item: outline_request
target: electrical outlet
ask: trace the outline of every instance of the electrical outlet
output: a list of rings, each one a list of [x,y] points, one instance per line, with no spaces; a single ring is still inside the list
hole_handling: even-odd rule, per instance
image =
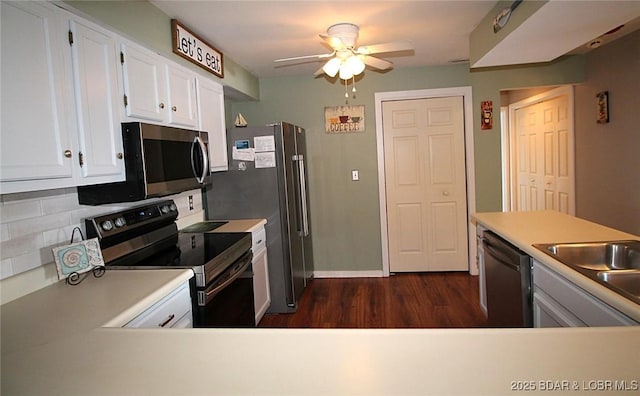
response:
[[[193,200],[193,196],[191,195],[189,195],[189,210],[194,210]]]
[[[353,170],[352,169],[351,174],[352,181],[358,181],[359,179],[359,171],[357,170]]]

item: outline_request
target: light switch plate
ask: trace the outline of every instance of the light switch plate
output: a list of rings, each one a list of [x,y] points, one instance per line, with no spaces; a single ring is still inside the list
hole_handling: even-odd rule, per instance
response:
[[[358,181],[359,179],[359,171],[357,170],[352,170],[351,173],[352,181]]]

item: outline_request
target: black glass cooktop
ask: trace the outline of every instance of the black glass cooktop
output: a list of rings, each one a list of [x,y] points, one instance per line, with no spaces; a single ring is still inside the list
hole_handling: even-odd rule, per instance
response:
[[[185,233],[193,233],[206,232],[214,230],[228,223],[228,221],[206,221],[193,224],[180,230],[180,232]]]
[[[172,238],[161,251],[149,252],[140,251],[107,265],[114,268],[134,267],[141,268],[188,268],[202,266],[213,261],[238,243],[243,245],[250,249],[251,245],[251,234],[243,232],[239,233],[184,233],[180,232],[177,236],[177,240]]]

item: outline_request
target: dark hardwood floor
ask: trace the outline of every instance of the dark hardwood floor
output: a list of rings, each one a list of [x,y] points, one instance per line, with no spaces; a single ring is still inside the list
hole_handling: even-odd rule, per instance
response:
[[[462,328],[487,327],[487,320],[479,306],[478,278],[467,273],[452,272],[448,273],[402,273],[383,278],[314,279],[305,290],[301,298],[297,312],[290,314],[266,314],[258,327],[299,328]]]

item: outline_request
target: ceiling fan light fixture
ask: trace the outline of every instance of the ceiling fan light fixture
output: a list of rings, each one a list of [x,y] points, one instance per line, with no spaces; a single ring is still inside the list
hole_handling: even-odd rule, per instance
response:
[[[346,80],[351,79],[354,75],[354,74],[350,67],[345,63],[343,63],[340,67],[339,75],[340,79]]]
[[[328,76],[333,78],[338,72],[341,68],[342,60],[339,58],[332,58],[323,66],[323,70]]]
[[[363,61],[358,56],[354,55],[353,55],[347,59],[345,63],[349,67],[352,72],[354,76],[361,74],[365,69],[365,65]]]

